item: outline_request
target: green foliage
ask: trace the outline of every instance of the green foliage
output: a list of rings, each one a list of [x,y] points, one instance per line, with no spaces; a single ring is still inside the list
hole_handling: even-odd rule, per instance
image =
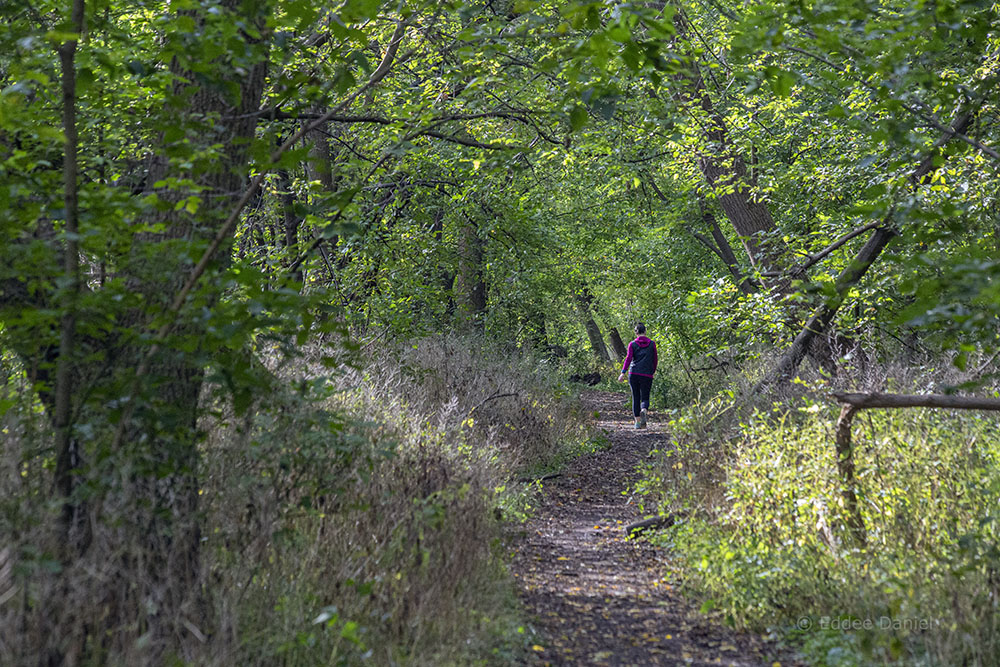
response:
[[[382,504],[407,519],[382,537],[389,561],[424,558],[398,544],[414,530],[449,535],[442,507],[478,516],[494,501],[522,514],[527,494],[484,500],[515,469],[531,470],[557,459],[566,424],[538,394],[446,371],[461,349],[416,343],[423,362],[402,356],[399,383],[431,397],[380,421],[436,414],[442,423],[392,423],[393,438],[427,437],[441,453],[436,459],[412,443],[397,452],[325,402],[342,400],[343,387],[324,383],[326,366],[351,367],[384,348],[383,339],[422,340],[424,336],[471,328],[506,347],[487,362],[497,379],[509,376],[497,359],[558,344],[569,349],[569,363],[535,362],[529,384],[562,396],[555,375],[601,366],[587,348],[584,321],[626,332],[641,318],[661,347],[656,405],[672,408],[718,389],[732,365],[765,364],[797,335],[808,312],[835,294],[835,281],[866,241],[862,233],[823,253],[846,234],[880,220],[900,232],[892,247],[851,291],[832,325],[869,357],[894,356],[893,342],[953,359],[967,388],[987,384],[998,343],[997,98],[996,5],[976,0],[739,4],[735,3],[471,2],[348,0],[327,6],[302,0],[87,2],[82,34],[69,22],[69,4],[44,1],[0,6],[0,347],[5,371],[0,407],[13,438],[6,483],[21,490],[3,506],[28,562],[38,563],[18,628],[51,618],[53,639],[22,637],[33,653],[135,662],[194,659],[175,639],[190,632],[187,609],[208,609],[212,591],[185,585],[171,567],[199,571],[201,475],[224,475],[200,425],[210,418],[243,424],[235,463],[289,508],[287,551],[274,555],[288,600],[261,593],[260,629],[279,606],[290,644],[259,640],[265,654],[360,659],[385,635],[402,656],[428,638],[371,623],[375,579],[332,577],[358,594],[350,603],[306,599],[315,575],[294,570],[304,534],[324,526],[319,507],[335,488],[347,514]],[[414,482],[403,460],[430,475],[482,465],[486,476],[445,484],[401,508],[368,493],[370,479]],[[61,49],[74,43],[77,177],[67,190]],[[774,224],[744,239],[726,198],[736,194],[764,208]],[[320,340],[328,347],[291,388],[274,359],[291,364]],[[74,577],[111,559],[124,573],[121,587]],[[722,472],[707,455],[684,484],[716,484]],[[40,525],[82,547],[76,556],[31,532]],[[376,569],[382,597],[407,599],[390,572]],[[118,620],[91,613],[90,599],[107,592]],[[79,198],[79,232],[70,235],[66,201]],[[79,245],[80,276],[65,268],[70,241]],[[969,112],[972,121],[947,142],[948,126]],[[57,433],[55,415],[67,401],[71,424]],[[162,609],[160,576],[178,583]],[[464,405],[463,384],[472,382],[481,404]],[[414,591],[429,583],[428,570],[413,567]],[[47,596],[72,587],[76,598],[55,605]],[[921,163],[930,167],[920,182],[909,177]],[[709,163],[732,173],[709,177]],[[281,395],[264,410],[260,395]],[[794,265],[824,255],[802,271]]]
[[[990,597],[1000,537],[996,531],[995,505],[1000,489],[996,421],[984,415],[913,410],[866,411],[855,421],[854,450],[859,499],[869,542],[865,548],[855,546],[849,531],[833,442],[834,407],[806,401],[787,412],[752,414],[728,440],[694,440],[662,458],[668,480],[685,469],[707,478],[698,456],[717,457],[719,489],[708,514],[699,513],[672,529],[665,538],[680,558],[680,566],[706,603],[736,626],[790,630],[818,664],[869,664],[872,660],[938,664],[994,664],[999,625]],[[691,485],[680,486],[670,502],[681,503],[694,494]],[[684,420],[673,424],[684,430]]]

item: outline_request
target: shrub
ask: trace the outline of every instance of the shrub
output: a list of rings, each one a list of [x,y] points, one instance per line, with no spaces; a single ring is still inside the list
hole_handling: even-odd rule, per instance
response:
[[[519,651],[512,589],[503,569],[495,507],[520,468],[551,459],[568,440],[580,438],[579,410],[564,388],[534,360],[487,347],[478,339],[444,337],[424,339],[389,349],[356,369],[346,369],[328,385],[311,385],[311,395],[285,400],[284,408],[260,413],[242,429],[214,427],[205,458],[215,488],[206,492],[223,615],[234,636],[240,664],[354,664],[368,659],[374,664],[466,664],[498,653]],[[321,372],[315,366],[296,369],[312,376]]]
[[[656,471],[672,489],[661,497],[667,505],[707,508],[665,534],[692,586],[704,599],[704,607],[719,609],[730,622],[741,627],[791,630],[820,664],[868,664],[872,659],[940,664],[996,664],[1000,655],[1000,615],[996,614],[1000,559],[997,502],[1000,497],[1000,428],[992,415],[922,410],[865,411],[856,419],[854,439],[857,487],[868,543],[857,546],[848,529],[834,446],[835,406],[800,398],[768,411],[758,410],[713,431],[709,418],[724,410],[721,399],[693,407],[674,422],[678,446],[664,455]]]
[[[293,360],[276,352],[263,355],[274,380],[239,414],[219,387],[205,389],[198,494],[202,545],[199,571],[192,573],[191,618],[178,619],[186,634],[164,652],[166,660],[221,665],[409,664],[416,665],[499,663],[518,661],[525,640],[518,633],[519,614],[499,545],[498,504],[510,505],[512,482],[526,468],[553,460],[568,443],[584,439],[578,404],[544,364],[476,338],[438,337],[403,343],[380,343],[362,352],[360,366],[337,365],[331,372],[322,358],[332,352],[317,345]],[[8,378],[2,389],[4,449],[0,467],[0,626],[14,631],[0,633],[0,663],[36,665],[44,639],[38,622],[48,610],[38,608],[38,592],[55,581],[59,506],[51,501],[52,452],[44,446],[51,437],[21,369],[4,365]],[[96,542],[85,562],[73,563],[60,579],[78,600],[74,606],[101,615],[100,586],[117,575],[112,557]],[[131,648],[111,641],[93,651],[104,664],[131,664]],[[137,544],[127,558],[148,557]],[[95,536],[115,527],[96,526]]]

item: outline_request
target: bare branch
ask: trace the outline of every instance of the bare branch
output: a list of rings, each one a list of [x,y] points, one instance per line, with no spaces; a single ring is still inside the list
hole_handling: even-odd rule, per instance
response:
[[[854,407],[858,409],[883,408],[920,407],[993,411],[1000,410],[1000,398],[972,397],[941,394],[909,395],[903,394],[834,392],[833,396],[837,401]]]
[[[803,272],[817,263],[821,261],[830,254],[835,251],[854,238],[881,225],[882,221],[874,221],[842,236],[822,250],[807,256],[806,260],[798,264],[795,268],[798,272]],[[775,277],[784,275],[784,272],[769,271],[760,275],[767,277]]]

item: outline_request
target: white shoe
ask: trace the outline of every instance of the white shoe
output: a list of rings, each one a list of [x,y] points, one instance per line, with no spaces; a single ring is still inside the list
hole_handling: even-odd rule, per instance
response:
[[[640,428],[647,428],[647,409],[642,407],[640,415]]]

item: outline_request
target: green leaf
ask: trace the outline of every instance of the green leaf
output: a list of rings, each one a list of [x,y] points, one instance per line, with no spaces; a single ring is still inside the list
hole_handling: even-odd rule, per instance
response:
[[[780,97],[787,97],[790,95],[792,88],[796,82],[796,78],[790,72],[773,67],[768,67],[767,73],[769,84],[773,92]]]
[[[81,68],[76,73],[77,89],[79,93],[84,93],[92,87],[95,77],[93,70],[88,68]]]
[[[351,23],[355,23],[375,18],[377,16],[382,4],[382,0],[347,0],[340,14],[342,20]]]
[[[863,197],[867,199],[876,199],[886,194],[888,188],[883,184],[876,184],[867,188],[863,193]]]
[[[347,621],[344,625],[341,631],[341,637],[342,637],[355,644],[360,645],[361,643],[360,637],[358,633],[359,627],[358,623],[354,621]]]

